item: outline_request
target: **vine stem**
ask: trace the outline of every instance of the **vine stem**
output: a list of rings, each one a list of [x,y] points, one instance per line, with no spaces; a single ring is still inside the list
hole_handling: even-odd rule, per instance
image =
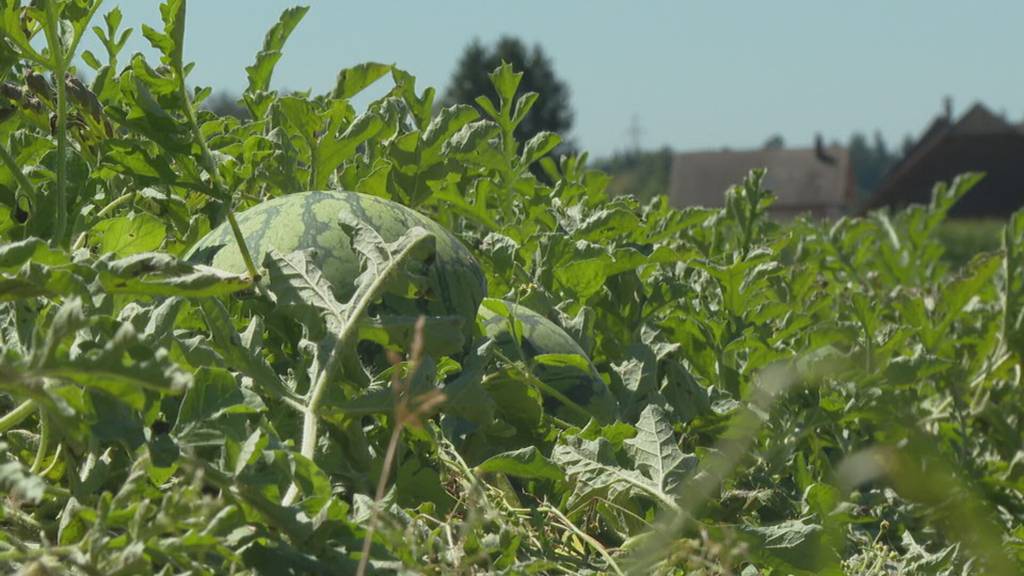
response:
[[[624,576],[624,572],[620,568],[606,548],[596,539],[578,527],[567,517],[555,507],[546,503],[538,508],[539,511],[548,513],[558,518],[565,528],[566,528],[589,545],[601,555],[617,576]]]
[[[313,461],[318,435],[319,418],[317,413],[328,385],[338,377],[342,370],[342,361],[343,351],[349,347],[358,330],[358,322],[402,263],[411,256],[422,243],[434,237],[425,233],[411,242],[389,261],[387,265],[375,278],[367,290],[357,292],[354,298],[354,305],[343,320],[342,328],[325,366],[309,394],[305,410],[300,448],[301,455]],[[294,482],[283,498],[282,503],[287,506],[293,503],[298,494],[298,487]]]
[[[180,62],[176,62],[176,69],[179,94],[184,104],[184,111],[194,140],[200,149],[200,159],[204,168],[210,176],[211,182],[222,202],[227,214],[227,219],[247,270],[254,282],[259,279],[259,274],[256,268],[242,232],[234,215],[231,203],[231,197],[220,177],[217,162],[202,135],[185,82],[185,74]]]
[[[67,169],[66,165],[67,147],[67,100],[65,78],[67,63],[59,32],[59,18],[55,0],[48,0],[46,4],[46,26],[45,31],[52,61],[57,94],[57,117],[56,130],[57,148],[55,205],[56,215],[53,236],[62,247],[67,245],[64,238],[68,214],[66,192]]]
[[[30,472],[34,474],[38,473],[41,469],[47,453],[49,449],[50,439],[50,424],[49,419],[42,409],[39,409],[39,415],[40,433],[38,446],[34,461],[30,468]]]
[[[22,403],[6,414],[0,420],[0,433],[4,433],[18,425],[35,412],[36,405],[34,400],[27,400]]]
[[[43,477],[47,477],[55,468],[60,462],[62,458],[63,448],[63,443],[58,443],[54,454],[53,458],[48,466],[44,469],[39,472],[39,476]]]
[[[119,196],[107,204],[96,213],[96,218],[102,218],[110,214],[113,210],[129,201],[135,197],[135,192],[129,192]],[[84,247],[88,237],[88,231],[83,231],[78,237],[76,241],[72,246],[72,250],[77,250]]]
[[[134,198],[135,194],[134,192],[128,192],[121,195],[111,201],[96,213],[96,218],[101,218],[111,213],[113,210]]]
[[[60,246],[67,247],[70,241],[70,236],[66,234],[68,224],[67,171],[68,140],[67,127],[68,118],[66,80],[69,64],[74,56],[84,31],[102,3],[102,0],[93,1],[85,18],[84,25],[77,30],[66,50],[62,42],[60,31],[60,16],[56,0],[46,0],[45,5],[46,20],[45,34],[52,61],[41,63],[52,67],[57,96],[56,104],[57,112],[56,132],[57,148],[55,202],[55,216],[53,236]],[[18,168],[12,170],[22,186],[34,194],[34,189]],[[7,153],[4,163],[11,159]],[[30,59],[37,60],[29,54]]]
[[[314,190],[318,189],[317,181],[319,177],[319,148],[314,136],[306,140],[310,148],[310,168],[309,189]]]
[[[18,165],[16,160],[4,146],[0,146],[0,160],[12,174],[18,183],[22,193],[17,195],[22,197],[26,195],[30,196],[34,202],[37,197],[36,189]]]

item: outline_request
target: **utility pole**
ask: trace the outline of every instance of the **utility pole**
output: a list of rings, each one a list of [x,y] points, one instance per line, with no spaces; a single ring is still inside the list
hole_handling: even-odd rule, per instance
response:
[[[630,151],[636,153],[640,151],[641,144],[641,140],[643,133],[643,129],[640,124],[639,117],[634,113],[631,118],[630,124],[627,130],[627,133],[630,144]]]

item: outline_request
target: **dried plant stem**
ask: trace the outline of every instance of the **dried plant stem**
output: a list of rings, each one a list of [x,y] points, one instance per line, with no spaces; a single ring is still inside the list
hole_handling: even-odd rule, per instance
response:
[[[425,318],[421,316],[416,323],[405,382],[400,378],[399,363],[400,359],[396,356],[392,358],[393,368],[391,385],[395,399],[394,408],[394,427],[392,431],[375,492],[374,502],[363,543],[357,576],[364,576],[368,565],[373,538],[377,525],[380,512],[380,503],[384,498],[403,428],[407,425],[418,426],[422,424],[421,420],[429,415],[444,399],[444,394],[436,390],[422,395],[415,404],[405,393],[418,369],[423,355]]]
[[[362,547],[361,556],[357,571],[357,576],[364,576],[368,565],[373,538],[378,521],[380,504],[384,497],[387,485],[403,427],[403,423],[395,422],[383,463],[375,494],[373,509],[368,524]]]

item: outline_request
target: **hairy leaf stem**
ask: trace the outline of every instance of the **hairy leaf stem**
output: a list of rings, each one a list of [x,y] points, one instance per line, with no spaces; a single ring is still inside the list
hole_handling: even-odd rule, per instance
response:
[[[19,198],[28,196],[33,204],[38,196],[34,186],[21,169],[16,160],[5,147],[0,146],[0,160],[11,173],[19,185],[19,191],[15,194]]]
[[[571,520],[555,507],[544,503],[538,510],[555,516],[562,524],[566,528],[589,545],[602,556],[614,573],[620,576],[625,576],[623,572],[609,552],[599,541],[589,534],[575,525]]]
[[[211,182],[224,205],[230,228],[248,272],[254,280],[258,279],[259,275],[243,235],[233,212],[230,195],[221,181],[217,163],[201,133],[185,83],[184,72],[179,66],[177,72],[179,83],[179,93],[184,103],[184,109],[194,140],[199,147],[201,154],[200,158],[204,168],[210,176]]]
[[[36,411],[36,404],[34,400],[26,400],[2,417],[0,417],[0,434],[5,433],[9,430],[17,426]]]
[[[210,177],[211,183],[224,205],[230,227],[249,275],[254,281],[259,278],[259,274],[255,266],[250,252],[233,212],[230,195],[221,179],[217,162],[202,135],[188,90],[185,81],[185,73],[183,63],[179,60],[173,63],[178,82],[178,92],[183,104],[184,112],[195,143],[200,149],[200,161]],[[185,10],[182,9],[182,18]]]
[[[54,196],[54,207],[56,211],[54,223],[53,236],[60,246],[67,247],[70,240],[67,231],[69,213],[67,192],[68,184],[67,166],[68,148],[68,101],[66,83],[66,77],[81,38],[89,23],[103,1],[97,0],[92,2],[83,22],[76,28],[69,45],[65,47],[62,41],[60,29],[60,13],[57,0],[46,0],[45,5],[46,22],[44,28],[50,59],[46,64],[51,68],[56,91],[56,117],[55,136],[57,144],[57,156],[55,164],[56,182]],[[19,180],[23,187],[27,183]],[[29,185],[25,190],[33,190]]]
[[[348,311],[335,344],[325,365],[309,394],[305,410],[300,451],[303,456],[313,461],[318,435],[319,417],[317,413],[328,385],[336,380],[343,372],[343,363],[342,359],[344,351],[353,345],[353,340],[358,332],[359,320],[365,314],[371,303],[375,301],[387,283],[405,261],[413,255],[422,243],[433,237],[425,233],[411,242],[395,255],[390,260],[375,278],[367,290],[356,293],[352,307]],[[297,495],[297,487],[294,483],[285,496],[283,503],[287,505],[291,504]]]
[[[54,80],[57,96],[56,105],[57,119],[56,124],[57,154],[56,163],[55,216],[53,236],[61,246],[67,246],[65,235],[68,214],[66,193],[67,167],[67,98],[65,80],[67,65],[66,57],[59,33],[59,17],[56,0],[48,0],[46,4],[46,20],[45,33],[52,61]]]
[[[35,458],[30,468],[30,472],[37,473],[42,469],[42,465],[49,450],[50,438],[50,424],[49,419],[42,408],[39,408],[39,422],[40,428],[39,441]]]

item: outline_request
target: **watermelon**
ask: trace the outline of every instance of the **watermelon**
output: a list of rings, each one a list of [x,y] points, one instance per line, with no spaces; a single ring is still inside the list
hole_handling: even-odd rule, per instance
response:
[[[400,204],[381,198],[347,191],[313,191],[290,194],[263,202],[235,216],[257,267],[271,247],[283,255],[298,250],[313,249],[312,262],[322,271],[340,302],[346,302],[355,291],[354,281],[360,275],[360,261],[340,223],[342,212],[353,215],[370,226],[388,242],[396,241],[410,228],[420,226],[436,237],[436,257],[429,268],[431,291],[425,298],[415,301],[402,301],[392,298],[384,303],[396,314],[419,314],[460,317],[467,337],[474,332],[477,309],[486,292],[486,282],[482,270],[470,252],[448,230],[429,218]],[[246,269],[229,225],[225,222],[196,243],[185,256],[190,262],[210,265],[233,273],[245,273]]]
[[[493,339],[499,350],[510,359],[520,359],[519,348],[528,363],[541,354],[564,354],[582,356],[589,368],[585,370],[575,366],[556,366],[534,364],[533,375],[591,413],[601,423],[613,422],[617,414],[617,402],[585,352],[575,340],[552,321],[528,308],[506,301],[486,298],[479,310],[479,322],[486,336]],[[581,425],[587,424],[578,412],[567,408],[558,399],[545,397],[545,409],[564,420]],[[518,321],[522,328],[521,345],[517,346],[512,334],[510,319]],[[503,308],[508,311],[507,316],[495,311]]]

